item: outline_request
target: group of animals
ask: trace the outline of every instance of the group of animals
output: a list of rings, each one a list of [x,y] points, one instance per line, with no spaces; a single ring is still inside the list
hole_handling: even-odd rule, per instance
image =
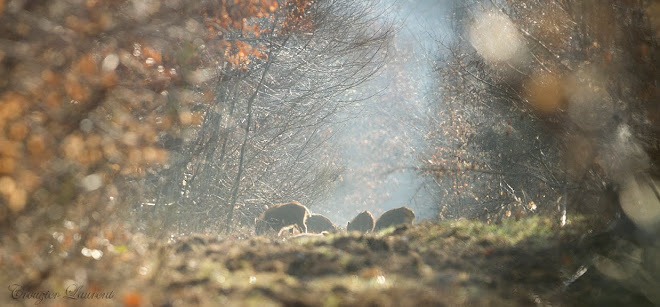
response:
[[[303,205],[295,201],[279,204],[272,206],[262,213],[259,217],[255,219],[255,231],[257,235],[261,235],[271,232],[275,232],[280,234],[284,231],[303,233],[312,233],[335,232],[340,229],[335,224],[326,217],[320,214],[313,214]],[[364,233],[377,231],[392,226],[402,224],[412,224],[416,214],[409,208],[404,206],[386,211],[376,221],[370,211],[364,211],[360,213],[347,224],[346,231],[358,231]]]

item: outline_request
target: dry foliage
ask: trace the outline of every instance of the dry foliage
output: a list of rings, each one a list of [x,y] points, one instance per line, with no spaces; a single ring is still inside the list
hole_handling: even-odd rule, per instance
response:
[[[564,215],[567,210],[589,212],[612,219],[615,211],[616,191],[630,177],[645,173],[658,175],[658,160],[660,149],[660,129],[657,80],[659,70],[656,26],[657,4],[652,1],[493,1],[469,1],[456,7],[458,42],[448,47],[450,58],[438,67],[442,89],[439,95],[443,103],[428,139],[433,147],[425,166],[438,181],[446,201],[462,205],[448,207],[442,214],[449,216],[511,217],[517,212],[530,213],[538,211]],[[499,32],[503,28],[507,29],[506,35]]]

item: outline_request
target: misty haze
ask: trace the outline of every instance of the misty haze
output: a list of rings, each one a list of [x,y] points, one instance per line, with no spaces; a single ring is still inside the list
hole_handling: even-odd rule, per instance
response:
[[[660,105],[659,74],[660,1],[533,0],[322,0],[194,1],[172,0],[0,0],[0,286],[0,306],[113,306],[660,306]]]

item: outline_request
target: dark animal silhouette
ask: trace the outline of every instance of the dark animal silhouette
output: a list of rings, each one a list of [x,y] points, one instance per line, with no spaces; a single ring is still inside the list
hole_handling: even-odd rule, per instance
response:
[[[308,209],[303,205],[295,201],[293,201],[288,203],[278,204],[272,206],[262,213],[259,217],[255,219],[255,231],[257,235],[273,232],[277,233],[284,227],[291,225],[297,225],[301,232],[306,233],[307,231],[306,220],[310,214]]]
[[[372,214],[368,211],[363,211],[356,216],[352,221],[348,223],[347,228],[348,231],[359,231],[363,233],[369,232],[373,231],[374,223],[374,219]]]
[[[320,233],[324,231],[335,232],[337,229],[336,225],[333,223],[326,217],[320,214],[311,214],[307,219],[306,223],[307,225],[307,231],[311,233]]]
[[[387,211],[380,216],[376,222],[374,229],[374,231],[378,231],[385,228],[401,224],[412,224],[414,220],[415,216],[414,212],[409,208],[404,206],[404,207],[395,208]]]

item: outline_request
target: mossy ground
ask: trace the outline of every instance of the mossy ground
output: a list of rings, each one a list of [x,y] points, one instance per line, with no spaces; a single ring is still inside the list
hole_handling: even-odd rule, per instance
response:
[[[182,237],[165,244],[145,239],[144,245],[153,247],[135,253],[130,246],[122,247],[98,260],[61,266],[62,273],[85,274],[86,285],[98,289],[112,289],[117,296],[112,300],[100,300],[94,305],[213,306],[275,306],[284,305],[309,306],[447,306],[614,305],[651,305],[644,296],[600,274],[590,264],[593,247],[587,243],[589,230],[577,222],[561,227],[549,220],[541,218],[527,218],[495,225],[464,220],[389,228],[375,234],[341,233],[319,236],[283,238],[279,237],[225,238],[219,236],[197,235]],[[55,287],[65,279],[55,272],[44,285]],[[9,300],[8,303],[34,304],[34,300]],[[70,305],[70,301],[53,301],[43,303]],[[89,301],[73,301],[85,306]]]

